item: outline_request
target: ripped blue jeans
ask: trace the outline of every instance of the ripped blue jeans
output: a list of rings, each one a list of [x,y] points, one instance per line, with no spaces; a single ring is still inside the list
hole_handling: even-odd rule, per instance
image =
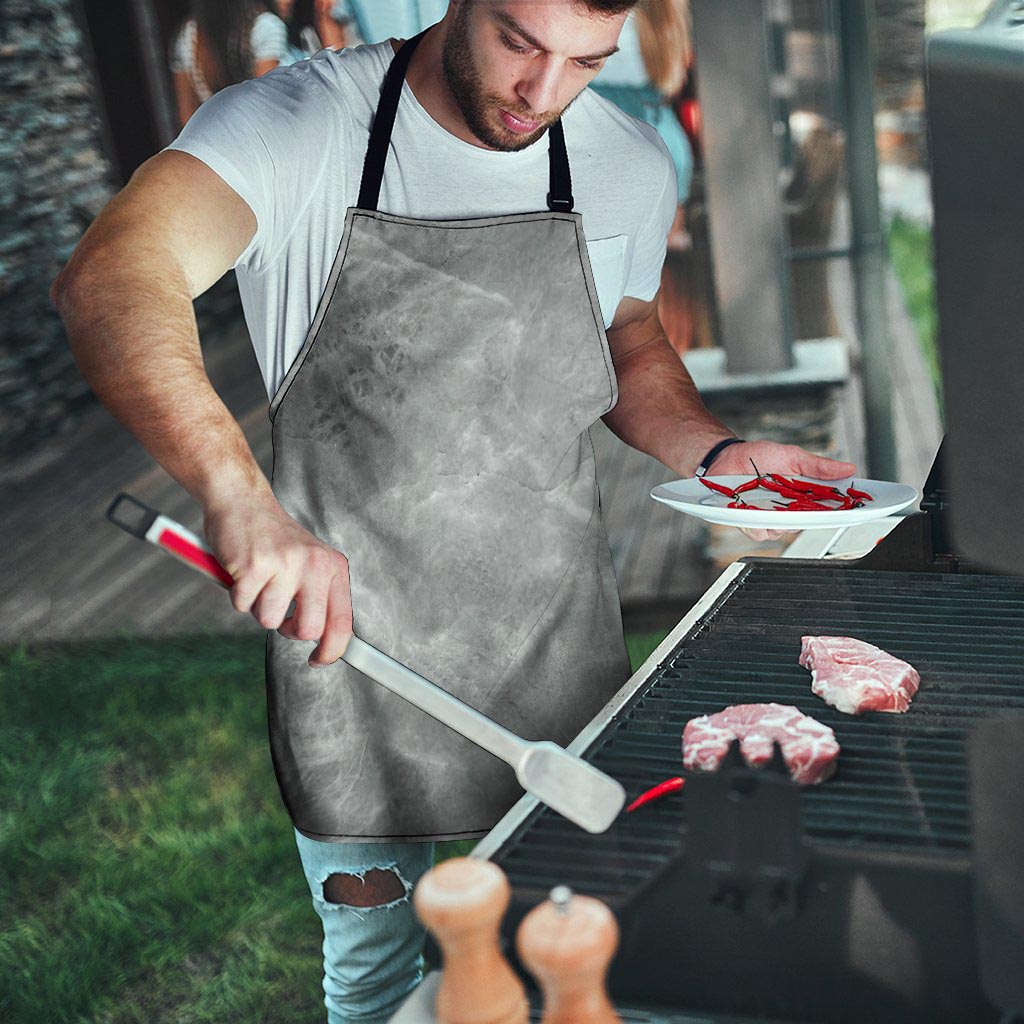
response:
[[[328,1024],[382,1024],[392,1016],[423,977],[422,954],[425,932],[414,916],[410,895],[417,881],[433,864],[435,843],[334,843],[311,840],[295,830],[296,842],[315,910],[323,925],[324,990]],[[333,875],[362,877],[374,870],[393,872],[406,891],[397,898],[377,906],[352,906],[325,898],[324,884]]]

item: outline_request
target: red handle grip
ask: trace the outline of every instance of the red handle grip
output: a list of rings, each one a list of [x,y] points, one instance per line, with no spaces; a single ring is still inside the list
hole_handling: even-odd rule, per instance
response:
[[[232,588],[234,581],[232,577],[217,560],[210,549],[203,544],[194,542],[175,532],[173,526],[160,529],[155,543],[206,574],[227,589]]]

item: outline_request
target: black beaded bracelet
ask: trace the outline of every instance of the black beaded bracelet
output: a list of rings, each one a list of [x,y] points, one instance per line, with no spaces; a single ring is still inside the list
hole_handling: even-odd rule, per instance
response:
[[[734,444],[740,443],[744,443],[744,439],[737,437],[732,437],[719,442],[709,450],[699,465],[695,473],[696,478],[703,477],[709,470],[713,462],[725,449]]]

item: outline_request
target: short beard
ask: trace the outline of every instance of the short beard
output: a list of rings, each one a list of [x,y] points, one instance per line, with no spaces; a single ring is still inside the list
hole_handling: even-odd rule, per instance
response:
[[[501,97],[484,95],[480,75],[472,58],[468,34],[469,3],[464,0],[457,11],[444,43],[442,55],[442,65],[448,87],[472,133],[489,148],[502,151],[516,151],[524,149],[539,139],[557,117],[547,117],[536,130],[525,135],[518,135],[503,126],[499,127],[490,122],[487,116],[495,104],[501,105],[514,116],[534,119],[527,114],[507,107]]]

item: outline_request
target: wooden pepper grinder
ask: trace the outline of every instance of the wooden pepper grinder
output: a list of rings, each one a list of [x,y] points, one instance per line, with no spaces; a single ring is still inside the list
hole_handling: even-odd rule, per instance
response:
[[[605,986],[605,975],[618,944],[618,925],[609,908],[598,899],[573,894],[566,886],[558,886],[552,891],[548,900],[534,908],[523,920],[517,935],[517,950],[522,961],[536,979],[544,995],[543,1024],[620,1024],[620,1019],[609,999]]]
[[[455,858],[443,862],[424,875],[416,887],[413,898],[416,914],[435,937],[443,953],[443,970],[437,994],[435,1013],[438,1024],[527,1024],[528,1005],[523,984],[512,970],[499,948],[498,929],[510,899],[510,886],[502,870],[491,862],[468,858]]]

